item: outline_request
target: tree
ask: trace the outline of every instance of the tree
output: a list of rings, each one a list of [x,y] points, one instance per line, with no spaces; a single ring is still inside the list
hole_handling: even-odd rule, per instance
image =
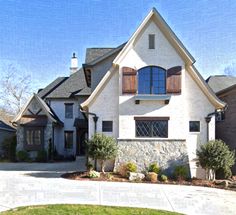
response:
[[[31,77],[28,75],[20,75],[20,73],[17,68],[10,64],[3,69],[3,76],[1,80],[0,81],[0,100],[2,104],[4,109],[11,113],[15,114],[19,112],[23,105],[25,104],[29,97],[31,93]]]
[[[203,145],[201,145],[200,150],[197,150],[197,154],[199,161],[199,165],[206,170],[206,177],[210,180],[215,180],[215,174],[217,170],[222,169],[226,172],[230,171],[231,172],[230,168],[234,165],[235,161],[235,153],[234,151],[230,151],[229,147],[221,140],[213,140]]]
[[[104,174],[105,172],[105,162],[106,160],[115,158],[117,154],[117,145],[115,140],[111,137],[109,137],[103,134],[98,134],[97,132],[87,143],[88,150],[88,154],[91,158],[95,159],[100,160],[101,164],[101,169]]]

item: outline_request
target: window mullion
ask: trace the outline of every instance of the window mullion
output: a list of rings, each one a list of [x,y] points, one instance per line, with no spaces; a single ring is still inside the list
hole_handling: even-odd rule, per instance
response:
[[[152,67],[150,67],[150,94],[154,93],[153,92],[153,74]]]

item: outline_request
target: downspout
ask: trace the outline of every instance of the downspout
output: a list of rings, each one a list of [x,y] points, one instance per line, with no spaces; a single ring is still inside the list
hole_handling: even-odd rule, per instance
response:
[[[93,116],[94,126],[94,132],[96,135],[97,131],[97,122],[99,117],[94,113],[86,111],[81,108],[80,107],[80,112],[84,113],[88,115],[92,115]],[[94,159],[94,166],[97,171],[97,159]],[[88,155],[87,157],[87,161],[86,161],[88,165]]]

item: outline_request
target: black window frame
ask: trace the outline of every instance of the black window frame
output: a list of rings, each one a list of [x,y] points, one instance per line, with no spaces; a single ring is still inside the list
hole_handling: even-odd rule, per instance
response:
[[[73,107],[74,103],[65,103],[65,118],[68,119],[73,119],[74,116],[74,112]],[[68,116],[68,109],[66,108],[71,107],[72,108],[71,111],[71,115]]]
[[[24,130],[24,148],[27,150],[33,150],[31,151],[37,150],[41,150],[43,148],[44,136],[44,128],[42,127],[28,127],[26,126]],[[35,138],[36,134],[36,131],[40,131],[40,144],[36,144]],[[27,139],[28,132],[30,132],[32,136],[32,144],[29,144]]]
[[[106,120],[102,121],[102,132],[113,132],[113,121],[109,120]]]
[[[155,34],[149,34],[148,37],[148,45],[149,49],[155,49]]]
[[[143,94],[152,95],[166,95],[167,91],[166,87],[167,83],[167,73],[166,69],[163,68],[158,66],[145,66],[147,67],[140,68],[138,71],[138,85],[137,90],[138,94],[143,95]],[[141,75],[142,73],[146,73],[150,75],[150,80],[149,84],[145,90],[143,91],[150,91],[145,93],[141,92],[140,91],[141,84],[139,84],[144,82],[143,77],[141,80]],[[155,71],[156,73],[157,71],[158,80],[154,80]],[[161,72],[165,73],[164,74],[164,79],[162,80],[161,76]],[[157,88],[159,89],[159,92],[155,92],[156,87]],[[154,85],[158,83],[159,83],[158,85]],[[162,84],[164,86],[161,86]],[[161,83],[161,85],[159,84]],[[158,70],[155,70],[156,69]]]
[[[189,132],[192,132],[190,133],[195,132],[200,132],[201,130],[201,128],[200,121],[195,121],[197,120],[193,121],[189,121]],[[194,123],[195,123],[195,125],[190,125]],[[197,124],[199,125],[196,125]]]
[[[67,149],[73,149],[74,135],[74,131],[68,130],[66,131],[64,131],[64,148]],[[72,136],[71,135],[72,139],[72,143],[67,143],[66,133],[67,134],[71,134]]]
[[[169,117],[157,117],[152,118],[140,117],[135,117],[135,134],[136,138],[168,138],[169,130]],[[157,123],[159,122],[163,123],[164,121],[166,124],[166,131],[164,131],[165,135],[154,135],[154,127],[155,123]],[[138,134],[138,123],[144,123],[149,124],[150,128],[149,128],[150,130],[148,135],[142,135]]]

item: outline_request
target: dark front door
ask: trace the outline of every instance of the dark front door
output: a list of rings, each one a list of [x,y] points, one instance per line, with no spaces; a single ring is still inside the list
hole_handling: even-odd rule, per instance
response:
[[[76,155],[79,156],[85,156],[86,152],[86,142],[88,139],[88,132],[86,130],[82,130],[81,132],[81,129],[78,133],[77,147],[77,151]]]

